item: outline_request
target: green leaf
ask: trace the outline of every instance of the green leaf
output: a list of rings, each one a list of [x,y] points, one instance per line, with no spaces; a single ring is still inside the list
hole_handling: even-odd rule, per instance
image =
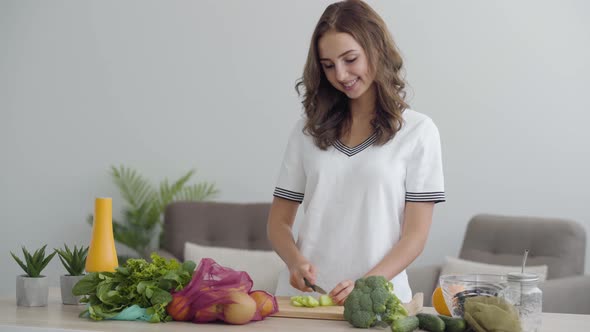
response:
[[[60,255],[61,256],[58,256],[64,267],[67,270],[68,274],[73,275],[72,273],[72,269],[69,263]]]
[[[159,313],[154,313],[154,314],[150,316],[150,318],[149,322],[152,323],[157,323],[161,321],[159,320],[161,320],[159,315],[157,314]]]
[[[115,183],[120,190],[124,199],[128,202],[131,207],[136,208],[145,202],[153,193],[153,189],[150,183],[142,177],[134,170],[120,166],[118,169],[112,166],[111,171],[112,176]]]
[[[142,281],[137,284],[137,288],[136,288],[138,293],[140,294],[144,294],[148,285],[147,282]]]
[[[153,306],[151,307],[146,308],[146,314],[150,316],[154,315],[156,312],[155,308]]]
[[[167,179],[162,182],[160,186],[160,210],[163,211],[168,204],[173,201],[174,197],[180,192],[195,172],[194,170],[190,170],[174,183],[170,186],[168,183]]]
[[[193,273],[196,268],[196,264],[194,261],[188,260],[184,262],[183,261],[182,268],[183,270],[188,272],[191,274]]]
[[[22,247],[23,255],[24,256],[27,267],[28,275],[30,277],[38,277],[39,273],[36,270],[36,268],[34,260],[32,255],[27,251],[25,247]]]
[[[100,280],[108,280],[112,278],[113,277],[112,273],[108,272],[98,272],[97,275]]]
[[[205,182],[203,183],[195,184],[188,187],[184,187],[182,191],[175,197],[175,202],[176,200],[187,201],[199,201],[214,197],[220,192],[216,188],[214,184]]]
[[[88,296],[88,303],[91,305],[95,305],[100,304],[102,303],[98,297],[94,294],[91,294],[93,295]]]
[[[25,256],[25,258],[29,272],[29,277],[39,277],[40,273],[39,267],[36,261],[35,260],[35,256],[30,254],[23,246],[23,253]]]
[[[98,320],[102,320],[102,318],[101,316],[97,316],[96,311],[101,312],[101,310],[97,308],[100,306],[96,305],[92,305],[94,306],[89,306],[88,309],[89,316],[91,319]]]
[[[154,288],[150,288],[153,290],[153,294],[151,296],[151,303],[155,305],[156,304],[163,304],[165,305],[172,301],[172,297],[170,293],[157,287],[152,287]]]
[[[28,268],[14,253],[10,252],[12,256],[24,271],[28,276],[29,273]]]
[[[104,303],[108,303],[109,301],[109,292],[114,288],[112,283],[110,282],[102,282],[97,285],[96,291],[96,295],[100,300],[100,301]]]
[[[134,249],[138,254],[141,254],[141,250],[150,242],[144,236],[145,231],[141,228],[133,228],[129,225],[124,225],[113,220],[113,229],[114,237],[116,241],[125,245],[130,248]]]
[[[161,279],[159,282],[158,287],[165,290],[170,291],[176,288],[177,282],[171,280]]]
[[[89,309],[90,317],[95,320],[100,320],[113,318],[120,313],[116,311],[112,311],[107,307],[109,306],[101,305],[93,305],[95,306],[90,306]]]
[[[127,299],[116,290],[111,290],[105,293],[103,298],[100,299],[106,304],[109,304],[115,306],[120,305],[124,305],[127,303]]]
[[[161,279],[174,281],[178,283],[182,283],[182,279],[180,275],[175,271],[168,271]]]
[[[86,309],[79,314],[78,317],[81,318],[85,318],[88,314],[89,316],[89,309],[90,308]]]
[[[44,245],[43,247],[35,251],[32,258],[33,263],[38,266],[40,263],[40,262],[45,255],[45,249],[47,245]]]
[[[40,263],[39,272],[40,273],[48,264],[53,258],[56,254],[56,252],[54,252],[48,256]]]
[[[130,273],[128,269],[128,268],[122,266],[118,266],[116,269],[116,273],[117,272],[125,276],[128,276]]]

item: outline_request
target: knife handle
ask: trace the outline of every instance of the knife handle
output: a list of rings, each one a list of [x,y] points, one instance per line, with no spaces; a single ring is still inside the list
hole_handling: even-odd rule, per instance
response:
[[[311,289],[315,291],[315,287],[314,285],[310,283],[308,279],[304,277],[303,280],[304,278],[304,282],[306,286],[311,288]]]

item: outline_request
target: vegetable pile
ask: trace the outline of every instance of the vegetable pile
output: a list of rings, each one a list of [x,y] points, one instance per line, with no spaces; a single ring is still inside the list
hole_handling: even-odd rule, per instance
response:
[[[80,318],[87,315],[94,320],[111,319],[118,315],[125,309],[135,305],[145,309],[150,322],[168,321],[172,319],[166,312],[166,307],[172,300],[171,291],[180,291],[190,282],[196,264],[190,260],[181,264],[174,259],[168,260],[152,253],[150,263],[143,259],[128,259],[125,264],[116,268],[116,272],[94,272],[87,275],[74,286],[73,294],[77,296],[86,296],[80,301],[88,304],[88,308],[81,313]]]
[[[401,302],[393,292],[393,287],[392,283],[381,276],[371,276],[356,280],[354,288],[344,303],[344,318],[355,327],[360,328],[367,328],[375,326],[390,327],[392,332],[411,332],[419,329],[431,332],[464,332],[467,328],[466,321],[461,318],[454,318],[446,316],[419,313],[414,316],[409,316],[407,311]]]
[[[419,328],[421,330],[431,332],[465,332],[467,329],[467,325],[465,320],[461,318],[455,318],[447,316],[422,313],[419,313],[414,316],[408,316],[394,321],[391,326],[391,332],[412,332]]]
[[[172,316],[174,320],[183,321],[191,321],[195,323],[205,323],[220,320],[230,324],[243,324],[264,319],[278,311],[278,305],[275,297],[271,294],[260,290],[252,291],[253,281],[245,271],[237,271],[220,265],[210,258],[203,258],[194,273],[191,281],[182,291],[172,293],[173,300],[167,308],[168,314]]]
[[[182,264],[173,259],[167,260],[153,253],[151,264],[142,259],[128,259],[124,265],[117,267],[115,272],[98,272],[88,274],[73,287],[73,294],[77,296],[86,296],[80,301],[89,304],[79,317],[87,316],[94,320],[112,319],[129,320],[141,319],[156,323],[173,320],[203,323],[219,320],[232,324],[245,324],[251,321],[261,320],[279,311],[276,299],[272,294],[259,290],[251,290],[253,283],[247,272],[234,270],[219,265],[209,258],[203,258],[195,271],[195,262],[187,261]]]

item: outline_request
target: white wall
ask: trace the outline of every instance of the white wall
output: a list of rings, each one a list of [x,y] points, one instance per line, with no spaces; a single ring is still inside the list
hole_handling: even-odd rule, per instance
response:
[[[137,168],[151,179],[176,178],[192,167],[198,168],[197,178],[216,182],[222,192],[217,200],[242,202],[269,201],[288,132],[301,111],[293,86],[302,71],[312,29],[328,1],[42,1],[0,0],[0,220],[3,226],[0,235],[0,293],[14,293],[14,277],[21,272],[9,254],[24,245],[31,249],[47,243],[51,249],[64,244],[87,244],[91,230],[83,219],[92,211],[94,196],[114,196],[116,210],[120,209],[119,195],[107,174],[110,164],[123,164]],[[405,57],[412,107],[434,118],[442,134],[448,202],[437,206],[429,244],[416,264],[435,263],[447,255],[457,255],[468,218],[480,212],[572,218],[590,228],[590,211],[587,204],[589,181],[590,103],[585,92],[590,86],[590,21],[584,19],[590,8],[586,0],[573,1],[413,1],[369,1],[387,22]],[[46,271],[55,286],[63,269],[56,259]]]

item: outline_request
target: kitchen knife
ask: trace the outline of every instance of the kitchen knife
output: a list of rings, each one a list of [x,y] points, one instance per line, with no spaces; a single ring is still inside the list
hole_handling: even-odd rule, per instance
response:
[[[321,294],[327,294],[327,292],[322,288],[317,285],[311,284],[308,279],[304,277],[304,281],[306,286],[311,288],[314,291]]]

